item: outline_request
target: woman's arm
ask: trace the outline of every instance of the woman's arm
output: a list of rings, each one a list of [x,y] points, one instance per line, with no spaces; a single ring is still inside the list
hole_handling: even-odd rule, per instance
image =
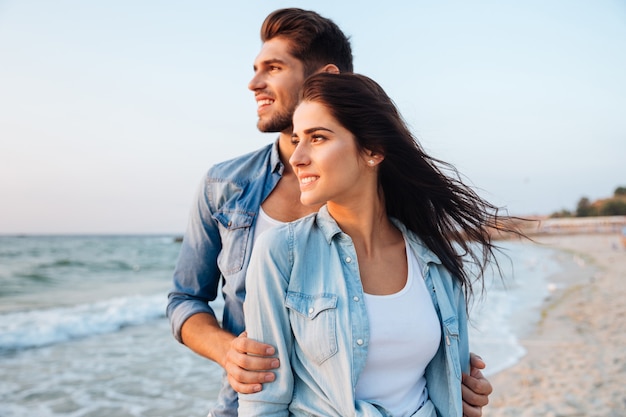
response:
[[[274,230],[269,230],[259,237],[253,250],[246,279],[246,299],[244,305],[244,315],[248,337],[274,346],[281,365],[275,370],[276,378],[272,384],[264,384],[261,392],[250,394],[240,394],[238,415],[242,417],[251,416],[287,416],[293,392],[293,377],[290,359],[293,343],[293,339],[288,312],[284,303],[291,271],[288,259],[289,248],[286,237],[279,234]]]

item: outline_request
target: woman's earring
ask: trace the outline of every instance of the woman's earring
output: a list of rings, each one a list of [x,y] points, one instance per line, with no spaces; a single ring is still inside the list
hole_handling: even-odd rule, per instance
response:
[[[367,162],[369,166],[373,166],[374,165],[374,161],[373,159],[369,159],[371,160],[367,160],[369,161]]]

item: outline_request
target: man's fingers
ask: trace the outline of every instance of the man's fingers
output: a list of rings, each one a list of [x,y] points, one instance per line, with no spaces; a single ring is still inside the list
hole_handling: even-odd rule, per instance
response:
[[[462,389],[462,397],[464,402],[471,406],[476,407],[485,407],[488,403],[488,394],[483,393],[480,389],[485,389],[485,387],[479,384],[473,384],[472,383],[473,387],[469,385],[464,381],[461,387]]]
[[[473,378],[481,380],[485,378],[482,373],[478,368],[471,368],[470,372],[470,376],[474,377]]]
[[[266,371],[278,368],[279,366],[279,362],[278,358],[272,357],[265,357],[248,355],[244,354],[240,354],[235,358],[233,358],[233,362],[234,362],[241,368],[248,371]]]
[[[231,349],[226,354],[225,368],[228,373],[234,376],[238,380],[242,382],[263,382],[263,380],[250,381],[249,378],[244,380],[238,375],[245,371],[266,371],[278,368],[280,364],[279,359],[275,357],[256,355],[250,352],[246,349],[251,347],[246,345],[246,341],[250,341],[250,339],[242,339],[239,343],[234,341],[231,345]]]
[[[482,417],[482,408],[488,404],[489,400],[488,396],[492,393],[493,389],[489,381],[483,375],[481,371],[486,365],[482,358],[474,353],[470,353],[470,375],[463,374],[462,381],[463,413],[464,417]]]
[[[462,387],[467,388],[473,393],[485,397],[485,401],[488,401],[488,396],[493,392],[493,388],[490,382],[484,377],[480,371],[476,370],[472,375],[462,374]],[[466,399],[464,392],[463,394],[463,398]],[[470,403],[476,405],[481,405],[479,404],[475,404],[470,401]]]
[[[231,386],[236,392],[247,394],[262,391],[262,383],[273,382],[275,379],[275,374],[266,370],[278,367],[279,363],[278,359],[272,358],[255,357],[243,354],[230,354],[230,359],[226,364],[225,369],[228,375],[228,379]]]
[[[485,369],[486,365],[486,364],[482,358],[478,355],[474,353],[470,353],[470,367],[472,368]]]
[[[482,407],[488,404],[488,397],[485,395],[478,394],[471,390],[470,388],[463,384],[462,386],[463,408],[463,417],[482,417]]]
[[[259,383],[255,384],[245,384],[241,383],[229,374],[228,376],[228,380],[232,388],[238,393],[245,394],[249,394],[261,391],[262,389],[262,384]]]
[[[271,356],[275,354],[275,349],[271,346],[248,338],[245,332],[231,342],[230,348],[226,355],[226,359],[224,368],[228,375],[228,379],[231,386],[236,392],[247,394],[261,391],[263,383],[271,382],[275,380],[275,374],[268,371],[278,368],[280,364],[278,358]]]
[[[240,383],[246,384],[270,382],[274,381],[275,377],[274,373],[268,370],[271,369],[266,366],[257,364],[247,365],[248,366],[265,367],[262,369],[251,369],[243,367],[234,362],[228,362],[225,369],[229,376]]]
[[[253,340],[248,338],[246,331],[238,337],[233,340],[231,344],[231,348],[241,353],[242,353],[260,356],[271,356],[275,354],[275,349],[273,346]]]
[[[482,415],[482,408],[478,407],[474,407],[464,402],[463,403],[463,417],[481,417]]]

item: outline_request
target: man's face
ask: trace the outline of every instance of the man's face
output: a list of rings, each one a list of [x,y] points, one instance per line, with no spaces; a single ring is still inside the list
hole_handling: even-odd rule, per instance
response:
[[[293,113],[298,100],[298,95],[305,78],[303,63],[289,54],[289,43],[285,38],[278,37],[269,40],[264,43],[254,63],[254,75],[249,84],[248,88],[254,92],[257,105],[258,120],[257,125],[258,129],[263,132],[291,132]]]

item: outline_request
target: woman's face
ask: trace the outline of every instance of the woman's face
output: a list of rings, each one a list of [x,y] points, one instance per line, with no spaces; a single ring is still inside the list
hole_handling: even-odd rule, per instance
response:
[[[348,204],[357,202],[372,176],[363,174],[373,171],[366,163],[367,158],[365,153],[358,151],[354,135],[335,120],[325,106],[319,103],[305,101],[298,105],[294,113],[292,142],[295,147],[294,151],[289,161],[298,177],[301,193],[301,202],[305,205],[316,205],[323,204],[329,201],[340,204]]]

